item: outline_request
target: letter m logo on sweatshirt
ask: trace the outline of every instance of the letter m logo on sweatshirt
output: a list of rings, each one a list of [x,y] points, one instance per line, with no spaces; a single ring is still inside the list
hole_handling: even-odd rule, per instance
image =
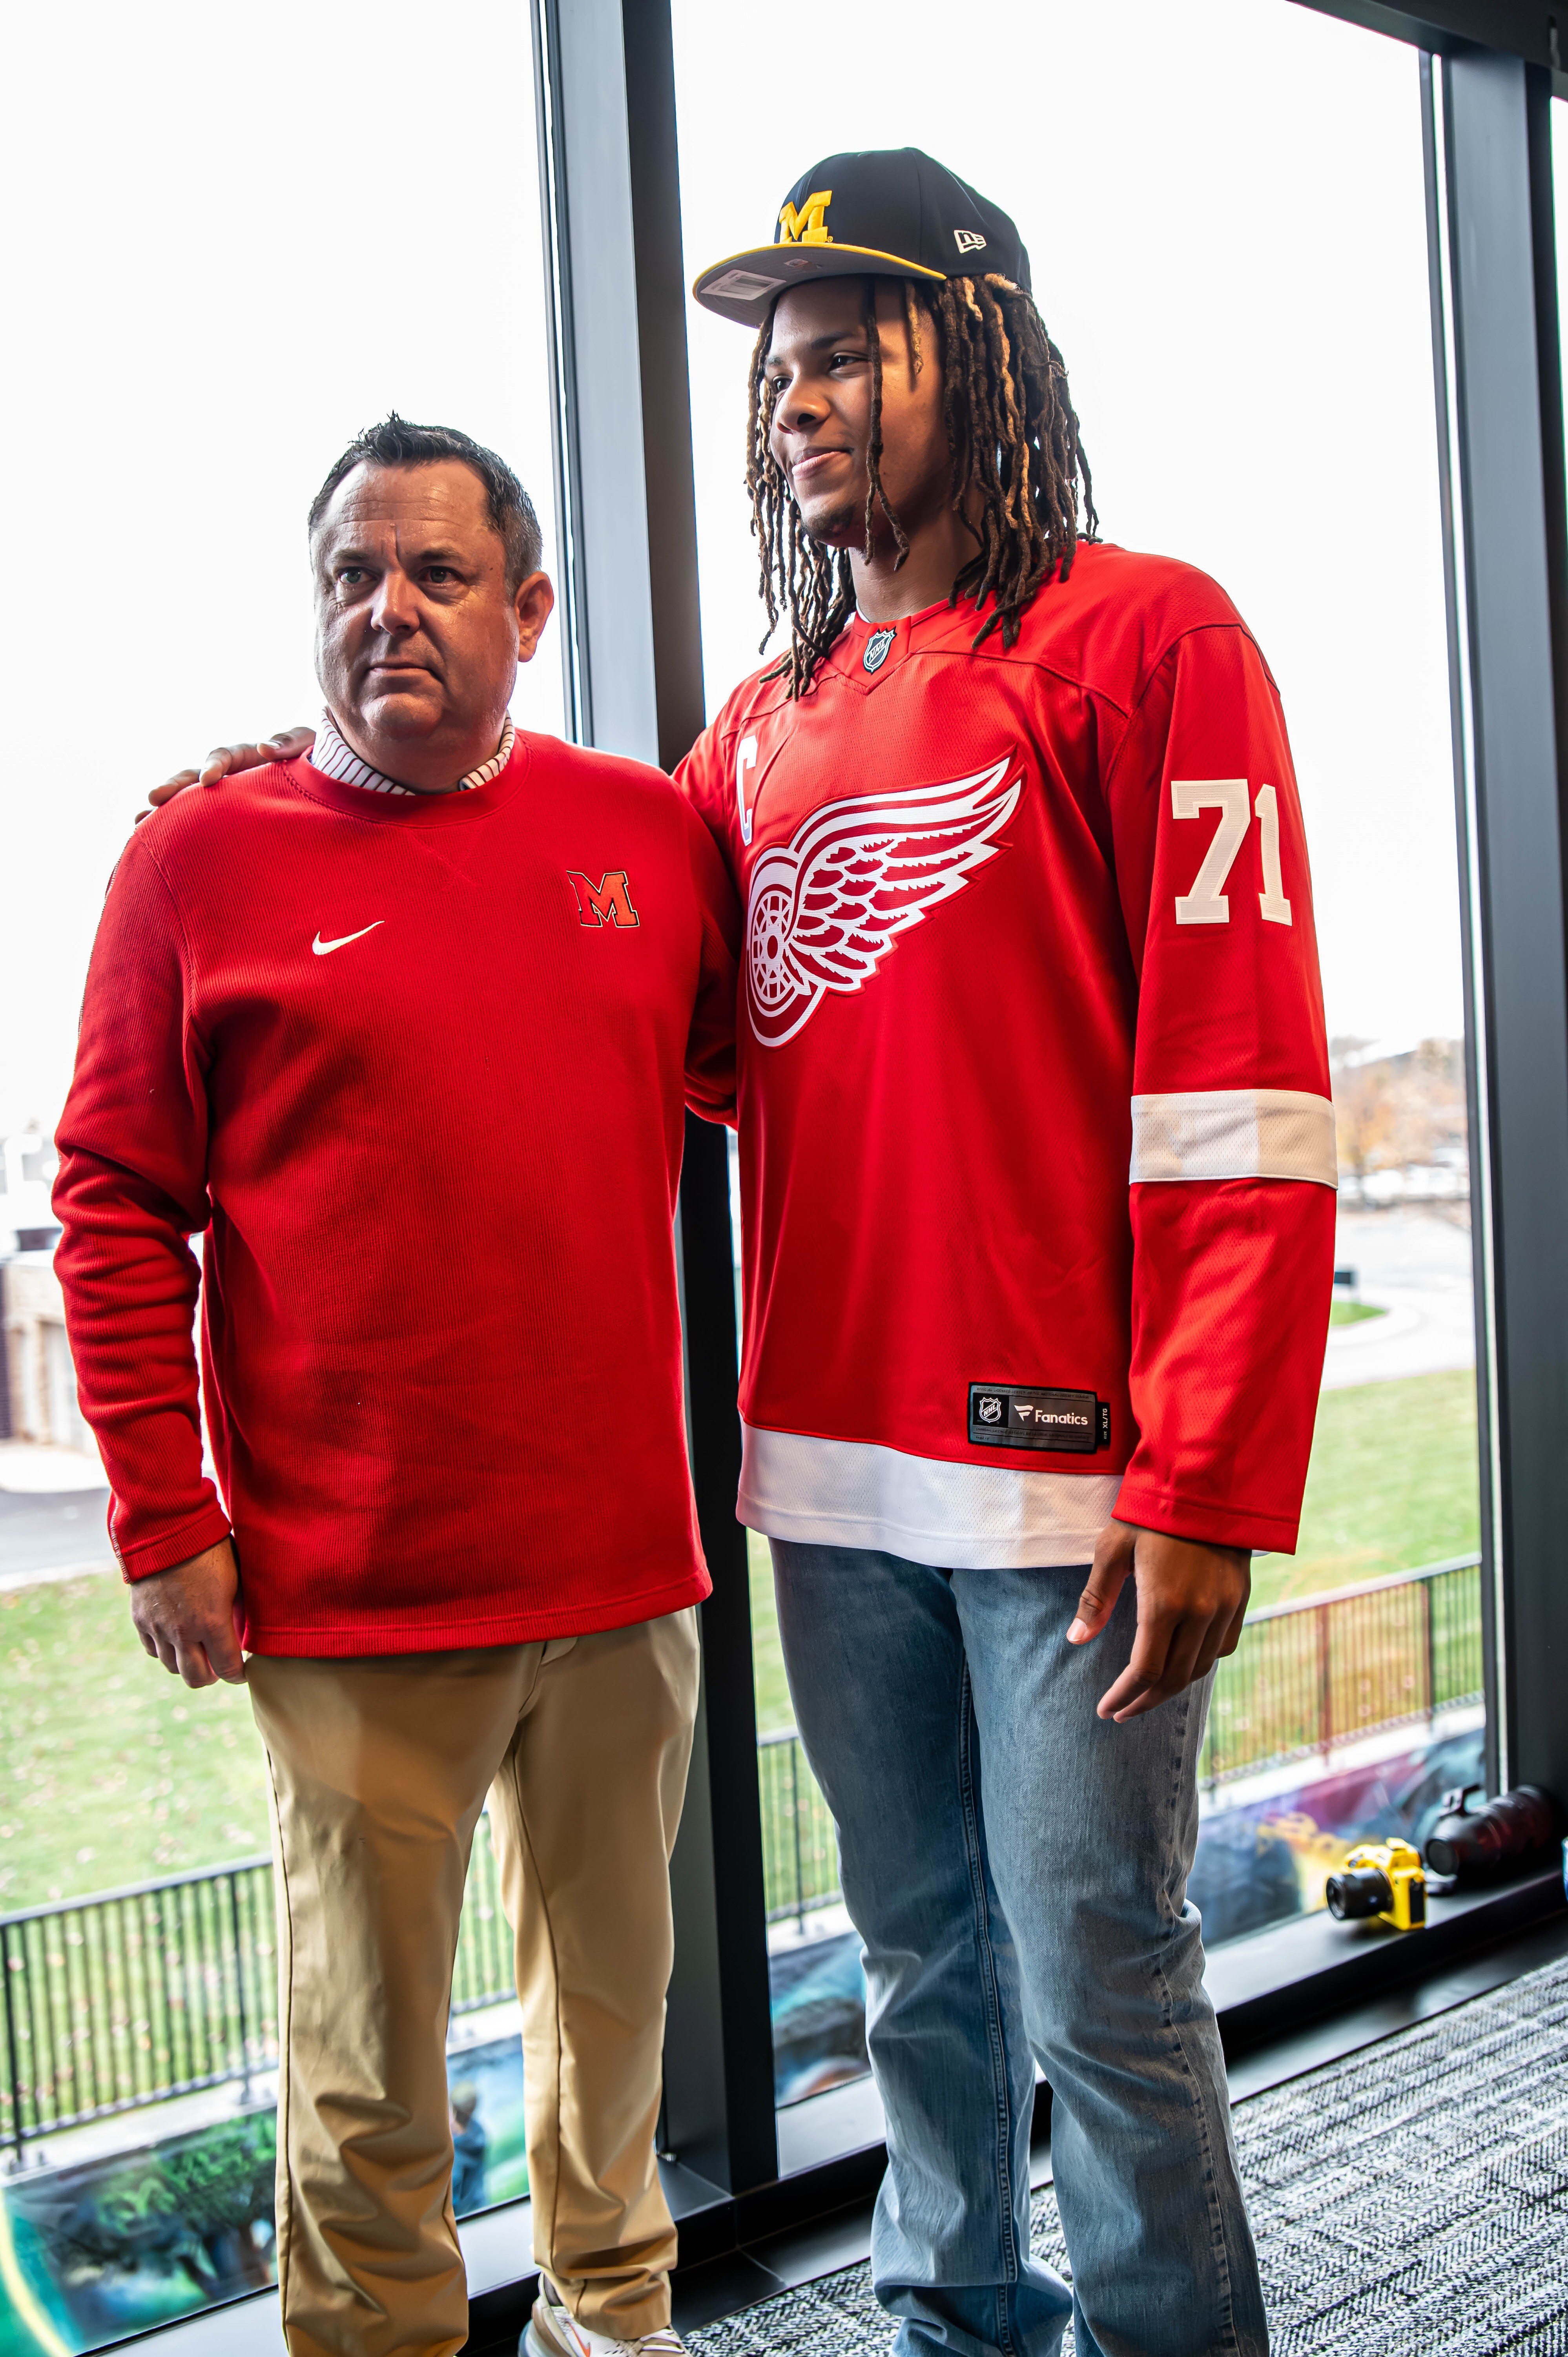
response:
[[[576,895],[581,924],[598,928],[607,923],[618,928],[637,928],[640,920],[630,899],[628,877],[624,871],[607,872],[596,885],[585,873],[567,871]]]

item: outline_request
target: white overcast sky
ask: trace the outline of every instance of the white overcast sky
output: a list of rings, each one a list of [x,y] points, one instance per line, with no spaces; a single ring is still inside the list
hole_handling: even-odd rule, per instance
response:
[[[93,1],[11,17],[3,160],[10,363],[3,387],[16,552],[5,590],[14,691],[0,769],[0,1131],[59,1110],[82,974],[105,878],[146,785],[221,737],[278,726],[315,709],[303,510],[342,442],[387,407],[469,429],[518,466],[551,526],[548,400],[526,0],[382,0],[371,35],[360,0],[277,0],[260,15],[190,0]],[[1037,298],[1068,361],[1108,537],[1191,559],[1217,575],[1255,630],[1282,685],[1306,808],[1331,1029],[1402,1043],[1463,1024],[1415,53],[1281,0],[1010,0],[981,15],[940,0],[839,0],[829,19],[791,20],[746,0],[674,0],[687,271],[768,235],[785,189],[819,156],[852,145],[922,145],[1013,211],[1030,248]],[[689,310],[709,706],[753,663],[760,619],[742,483],[746,335]],[[524,726],[560,726],[554,627],[516,699]]]

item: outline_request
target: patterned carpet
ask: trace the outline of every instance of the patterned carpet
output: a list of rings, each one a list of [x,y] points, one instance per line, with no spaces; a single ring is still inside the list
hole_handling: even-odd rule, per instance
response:
[[[1568,1958],[1489,1995],[1238,2106],[1234,2118],[1277,2357],[1568,2357]],[[689,2341],[701,2357],[842,2357],[889,2350],[893,2336],[863,2266],[821,2280],[704,2330]],[[1048,2189],[1035,2198],[1033,2242],[1037,2254],[1068,2273],[1054,2198]]]

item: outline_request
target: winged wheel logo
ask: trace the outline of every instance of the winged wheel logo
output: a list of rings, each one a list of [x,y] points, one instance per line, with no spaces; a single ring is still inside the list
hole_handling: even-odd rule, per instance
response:
[[[754,1035],[765,1046],[780,1047],[798,1034],[827,993],[858,993],[903,932],[961,888],[975,869],[997,855],[994,838],[1011,819],[1019,801],[1023,781],[1005,782],[1015,757],[1010,753],[983,771],[946,784],[836,800],[804,819],[789,843],[766,851],[753,866],[748,900],[746,960],[749,1019]]]

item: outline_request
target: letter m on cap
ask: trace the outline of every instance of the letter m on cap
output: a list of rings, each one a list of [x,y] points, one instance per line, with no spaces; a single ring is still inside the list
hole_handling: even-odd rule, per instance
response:
[[[808,194],[799,211],[791,202],[786,202],[779,217],[781,243],[826,244],[834,242],[825,224],[825,212],[833,197],[831,190]]]
[[[575,891],[581,924],[598,928],[607,923],[618,928],[636,928],[641,922],[630,899],[628,877],[624,870],[606,873],[596,886],[585,873],[567,871]]]

